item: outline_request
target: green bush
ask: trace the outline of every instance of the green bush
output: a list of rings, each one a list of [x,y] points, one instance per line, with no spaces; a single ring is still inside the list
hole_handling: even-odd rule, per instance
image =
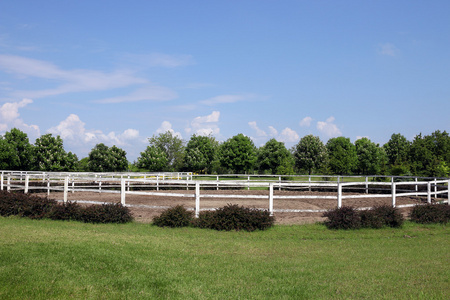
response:
[[[48,214],[56,204],[55,200],[33,196],[29,194],[17,193],[4,191],[0,191],[0,216],[7,216],[16,215],[22,217],[26,217],[34,219],[40,219],[46,217]]]
[[[383,223],[383,225],[390,227],[397,228],[401,227],[404,221],[404,217],[403,216],[397,208],[387,205],[379,205],[381,206],[376,206],[372,209],[374,213]]]
[[[359,213],[361,221],[361,227],[364,228],[376,228],[374,229],[382,228],[385,224],[384,220],[377,215],[374,211],[375,210],[363,210],[359,212]]]
[[[123,223],[132,222],[133,218],[129,209],[121,204],[117,203],[115,204],[111,204],[93,205],[85,208],[81,210],[80,220],[86,223]]]
[[[48,216],[50,219],[55,220],[67,220],[80,221],[83,209],[80,205],[75,202],[70,202],[70,201],[62,204],[58,204],[54,206]]]
[[[177,205],[177,206],[166,209],[161,215],[153,218],[153,224],[159,227],[173,227],[171,228],[180,227],[185,227],[190,225],[193,218],[193,212],[188,210],[181,205]]]
[[[263,230],[273,226],[275,220],[273,216],[270,216],[270,212],[266,210],[260,210],[253,208],[248,208],[234,204],[235,205],[229,204],[214,211],[201,212],[198,219],[193,222],[193,225],[197,227],[228,231],[235,230],[237,231],[242,230],[248,231]]]
[[[361,227],[361,217],[358,211],[351,207],[343,206],[343,207],[327,211],[322,216],[329,218],[324,223],[328,229],[357,229]]]
[[[416,205],[412,210],[410,214],[410,219],[414,222],[423,224],[440,223],[448,223],[450,219],[450,205],[444,203],[442,204],[436,204]]]

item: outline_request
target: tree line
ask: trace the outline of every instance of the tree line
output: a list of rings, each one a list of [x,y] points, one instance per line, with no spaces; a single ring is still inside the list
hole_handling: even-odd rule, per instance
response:
[[[361,138],[352,143],[349,138],[343,137],[330,138],[325,144],[316,135],[305,135],[292,149],[287,149],[284,143],[271,139],[258,149],[249,137],[242,134],[238,134],[221,143],[211,136],[192,135],[187,143],[169,131],[148,138],[149,144],[136,161],[129,163],[124,150],[115,146],[109,147],[101,142],[93,147],[88,156],[79,160],[74,153],[65,151],[61,137],[47,134],[37,138],[34,144],[30,143],[26,133],[14,128],[0,137],[0,169],[7,170],[66,171],[112,172],[131,171],[169,172],[180,171],[213,174],[276,174],[280,175],[301,174],[357,175],[411,175],[437,177],[450,177],[450,138],[448,132],[437,130],[429,135],[418,134],[411,142],[400,134],[393,134],[388,142],[381,146],[366,138]]]

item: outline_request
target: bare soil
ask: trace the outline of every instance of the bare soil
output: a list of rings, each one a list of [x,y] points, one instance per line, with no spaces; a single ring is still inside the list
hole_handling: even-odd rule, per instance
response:
[[[195,208],[195,199],[193,190],[177,190],[173,191],[158,191],[161,195],[172,193],[190,195],[190,197],[138,195],[126,194],[126,204],[134,205],[130,209],[134,217],[137,222],[150,223],[154,217],[160,214],[165,209],[177,205],[182,205],[191,209]],[[320,222],[324,220],[322,216],[323,212],[277,212],[276,210],[290,209],[301,210],[325,210],[332,209],[337,207],[337,199],[323,199],[307,198],[305,199],[274,199],[274,215],[277,224],[302,224]],[[228,204],[236,204],[248,207],[269,209],[268,190],[202,190],[200,195],[235,195],[236,197],[226,198],[216,197],[202,197],[200,201],[200,209],[208,209],[222,207]],[[120,202],[120,194],[115,193],[77,192],[68,194],[68,201],[90,201],[104,203],[116,203]],[[391,201],[390,194],[383,198],[378,198],[374,197],[355,199],[343,199],[342,205],[358,208],[365,207],[371,207],[384,204],[391,205]],[[335,192],[284,191],[283,191],[274,190],[274,196],[306,195],[313,196],[336,196]],[[396,200],[397,205],[410,204],[418,204],[427,200],[422,197],[398,197]],[[63,199],[63,193],[52,192],[49,198],[59,200]],[[236,198],[241,195],[253,195],[268,196],[263,199],[253,198]],[[400,208],[400,211],[406,216],[412,208]],[[356,193],[345,193],[344,195],[351,195]]]

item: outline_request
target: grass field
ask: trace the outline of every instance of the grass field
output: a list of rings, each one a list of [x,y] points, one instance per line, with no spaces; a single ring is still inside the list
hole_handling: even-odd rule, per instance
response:
[[[145,224],[134,223],[123,225],[96,225],[73,222],[64,222],[45,220],[36,221],[25,219],[0,217],[0,299],[250,299],[450,299],[450,226],[406,223],[402,229],[393,229],[345,231],[330,231],[320,224],[296,226],[277,226],[264,232],[221,232],[191,228],[175,229],[164,229]]]

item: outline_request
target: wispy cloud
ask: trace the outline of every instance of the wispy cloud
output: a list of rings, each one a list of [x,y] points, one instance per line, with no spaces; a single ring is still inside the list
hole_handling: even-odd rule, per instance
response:
[[[240,101],[244,101],[249,100],[255,96],[251,94],[245,94],[243,95],[224,95],[216,96],[199,102],[202,104],[206,105],[210,105],[210,106],[218,104],[235,103]]]
[[[20,77],[34,77],[44,79],[54,80],[57,87],[48,89],[27,91],[18,91],[14,92],[13,96],[18,97],[39,98],[48,96],[74,92],[91,91],[96,91],[127,87],[133,85],[149,83],[147,79],[136,77],[133,72],[129,70],[116,70],[109,73],[93,70],[80,69],[70,70],[64,70],[53,64],[48,62],[19,56],[9,55],[0,55],[0,67],[5,71]]]
[[[190,65],[195,64],[195,62],[192,55],[173,55],[161,53],[152,53],[148,54],[128,54],[124,56],[125,62],[138,65],[141,67],[161,67],[172,68]]]
[[[248,122],[248,125],[253,129],[256,131],[256,135],[259,137],[266,137],[267,135],[267,133],[263,130],[258,127],[256,121],[251,121],[253,122]]]
[[[393,57],[398,55],[399,51],[399,49],[394,45],[390,43],[386,43],[379,45],[378,52],[379,54]]]
[[[177,93],[168,88],[159,86],[145,86],[134,91],[127,95],[120,96],[103,99],[94,101],[94,102],[107,104],[108,103],[135,102],[140,101],[165,101],[174,99],[178,97]]]

